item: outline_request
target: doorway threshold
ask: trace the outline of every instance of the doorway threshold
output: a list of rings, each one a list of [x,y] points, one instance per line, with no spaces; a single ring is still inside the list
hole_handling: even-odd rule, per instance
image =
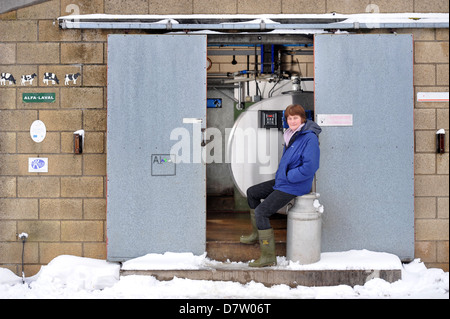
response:
[[[251,230],[250,216],[248,211],[208,211],[207,217],[206,236],[206,250],[208,258],[218,261],[227,262],[247,262],[260,257],[259,244],[247,245],[240,243],[240,236],[249,234]],[[275,214],[271,219],[271,224],[274,230],[275,237],[276,251],[276,256],[286,256],[286,250],[287,215]]]

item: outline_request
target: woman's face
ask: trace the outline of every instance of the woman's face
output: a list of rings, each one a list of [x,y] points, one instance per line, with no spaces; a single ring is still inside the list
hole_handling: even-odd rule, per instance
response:
[[[287,118],[287,122],[290,129],[294,131],[302,124],[302,120],[300,116],[298,115],[289,115]]]

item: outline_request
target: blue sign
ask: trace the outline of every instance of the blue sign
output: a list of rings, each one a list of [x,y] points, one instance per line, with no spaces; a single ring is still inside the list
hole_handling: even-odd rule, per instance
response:
[[[35,173],[47,173],[48,171],[48,158],[29,158],[28,161],[28,172]]]
[[[45,161],[41,159],[36,159],[32,161],[31,166],[34,169],[40,169],[44,167],[45,165]]]
[[[222,99],[220,98],[208,98],[207,101],[207,108],[222,108]]]

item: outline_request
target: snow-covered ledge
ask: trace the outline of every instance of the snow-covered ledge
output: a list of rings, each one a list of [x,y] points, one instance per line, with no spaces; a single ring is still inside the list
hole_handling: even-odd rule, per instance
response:
[[[327,14],[290,14],[268,15],[114,15],[106,14],[72,15],[57,18],[61,29],[143,29],[163,32],[178,31],[196,31],[200,30],[223,31],[233,30],[252,31],[289,31],[296,30],[365,29],[374,29],[423,28],[449,28],[449,14],[435,13],[380,13],[346,14],[331,13]]]

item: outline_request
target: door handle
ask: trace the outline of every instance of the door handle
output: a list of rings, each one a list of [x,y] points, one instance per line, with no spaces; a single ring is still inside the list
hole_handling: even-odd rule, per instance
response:
[[[206,146],[206,141],[205,136],[206,128],[202,128],[201,131],[202,135],[202,139],[201,146],[204,147]]]

